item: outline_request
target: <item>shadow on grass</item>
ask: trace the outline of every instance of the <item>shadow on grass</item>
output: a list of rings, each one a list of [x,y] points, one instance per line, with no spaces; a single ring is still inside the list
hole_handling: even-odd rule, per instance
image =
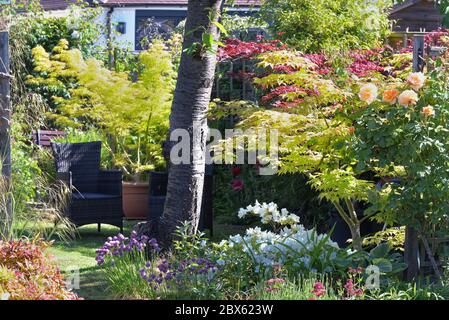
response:
[[[116,235],[120,232],[118,228],[107,225],[102,225],[101,232],[98,232],[97,225],[89,225],[78,228],[75,239],[71,241],[63,241],[56,239],[52,247],[48,249],[49,253],[54,256],[57,264],[63,273],[68,273],[74,270],[79,270],[80,280],[80,288],[74,291],[81,297],[87,300],[95,300],[114,299],[107,289],[107,283],[104,277],[103,270],[97,266],[95,259],[96,255],[95,251],[103,245],[107,237]],[[138,222],[132,221],[125,221],[124,234],[129,235],[133,227]]]
[[[113,299],[113,297],[108,290],[108,285],[104,277],[102,269],[96,266],[94,267],[84,268],[80,269],[80,285],[79,289],[73,291],[80,296],[87,300],[104,300]]]

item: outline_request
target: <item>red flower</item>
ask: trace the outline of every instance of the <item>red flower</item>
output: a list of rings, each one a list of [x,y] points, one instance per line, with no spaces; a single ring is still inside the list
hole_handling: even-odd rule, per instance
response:
[[[347,297],[360,296],[363,294],[363,289],[359,288],[356,288],[352,280],[350,279],[349,278],[344,286],[344,287],[346,291],[346,295]]]
[[[233,181],[232,179],[231,185],[234,191],[238,191],[243,190],[244,184],[244,182],[242,180],[238,179],[234,179]]]
[[[242,170],[241,171],[241,167],[235,166],[233,167],[232,168],[232,173],[234,177],[240,175]]]
[[[267,283],[270,287],[271,286],[275,284],[281,284],[285,282],[285,280],[281,278],[274,278],[267,280]]]
[[[311,292],[317,297],[318,297],[322,296],[326,294],[326,289],[323,283],[321,282],[316,282],[313,287],[313,290]]]
[[[348,270],[348,273],[351,274],[361,274],[363,272],[363,268],[359,267],[355,268],[350,267]]]

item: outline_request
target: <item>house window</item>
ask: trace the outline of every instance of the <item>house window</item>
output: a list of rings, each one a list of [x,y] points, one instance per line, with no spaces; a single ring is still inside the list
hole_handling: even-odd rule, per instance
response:
[[[179,23],[185,19],[188,11],[182,10],[137,10],[136,15],[135,50],[142,50],[146,48],[153,38],[161,38],[165,39],[169,38]]]
[[[116,26],[116,31],[120,34],[125,34],[126,32],[126,23],[124,22],[118,22]]]

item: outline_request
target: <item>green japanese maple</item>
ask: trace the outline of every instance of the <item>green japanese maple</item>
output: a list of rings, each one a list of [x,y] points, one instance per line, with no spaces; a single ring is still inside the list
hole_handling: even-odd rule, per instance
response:
[[[360,232],[360,224],[370,216],[360,218],[354,206],[354,201],[368,201],[375,188],[374,183],[359,178],[354,169],[356,164],[355,155],[350,146],[353,131],[351,119],[342,110],[343,104],[353,94],[337,87],[331,79],[326,79],[315,71],[312,62],[295,51],[279,51],[279,52],[260,54],[258,66],[264,69],[267,74],[254,82],[267,91],[281,86],[295,86],[282,97],[285,101],[293,101],[290,107],[279,107],[269,105],[264,108],[249,108],[242,109],[243,120],[236,126],[244,132],[240,137],[249,142],[257,139],[258,130],[270,131],[277,130],[280,158],[278,163],[270,163],[279,167],[281,173],[302,173],[309,177],[310,185],[320,193],[320,197],[333,203],[352,233],[354,249],[362,250],[362,240]],[[275,72],[279,66],[284,67],[292,67],[294,71],[288,74]],[[220,145],[216,149],[218,156],[222,155],[224,146]],[[247,143],[246,147],[250,152],[255,143]],[[219,109],[215,111],[220,114],[229,114],[225,111]],[[253,133],[248,129],[256,129]]]
[[[92,58],[84,60],[80,51],[75,49],[69,50],[67,41],[61,40],[51,53],[47,53],[42,47],[33,48],[33,56],[35,64],[35,74],[27,79],[27,84],[40,92],[53,102],[55,108],[46,114],[58,127],[64,128],[68,127],[84,129],[93,127],[101,131],[110,138],[108,142],[113,152],[114,164],[123,169],[128,177],[163,164],[161,143],[166,137],[168,130],[168,121],[175,77],[170,55],[162,43],[156,42],[138,57],[142,68],[138,81],[133,82],[127,73],[111,71],[105,68],[101,62]]]

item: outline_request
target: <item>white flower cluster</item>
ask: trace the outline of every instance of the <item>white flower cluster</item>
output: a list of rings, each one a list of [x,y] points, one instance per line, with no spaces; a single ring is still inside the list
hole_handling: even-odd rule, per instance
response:
[[[299,223],[299,218],[297,215],[289,213],[287,209],[284,208],[279,211],[277,204],[272,202],[267,204],[265,202],[261,204],[256,200],[255,204],[247,206],[247,208],[241,208],[238,213],[238,217],[242,219],[248,215],[252,215],[259,216],[263,224],[275,223],[284,226],[294,226]]]
[[[300,271],[321,271],[328,272],[332,271],[331,262],[336,259],[339,248],[337,244],[329,239],[325,239],[326,235],[317,234],[315,230],[307,230],[301,225],[297,225],[293,228],[289,228],[285,227],[279,234],[273,232],[261,230],[259,227],[248,229],[245,235],[237,235],[229,237],[229,247],[238,250],[242,250],[252,258],[257,266],[258,272],[262,268],[272,267],[276,265],[289,265]],[[316,270],[317,266],[313,264],[313,261],[320,261],[321,266],[326,261],[330,262],[324,270]]]

